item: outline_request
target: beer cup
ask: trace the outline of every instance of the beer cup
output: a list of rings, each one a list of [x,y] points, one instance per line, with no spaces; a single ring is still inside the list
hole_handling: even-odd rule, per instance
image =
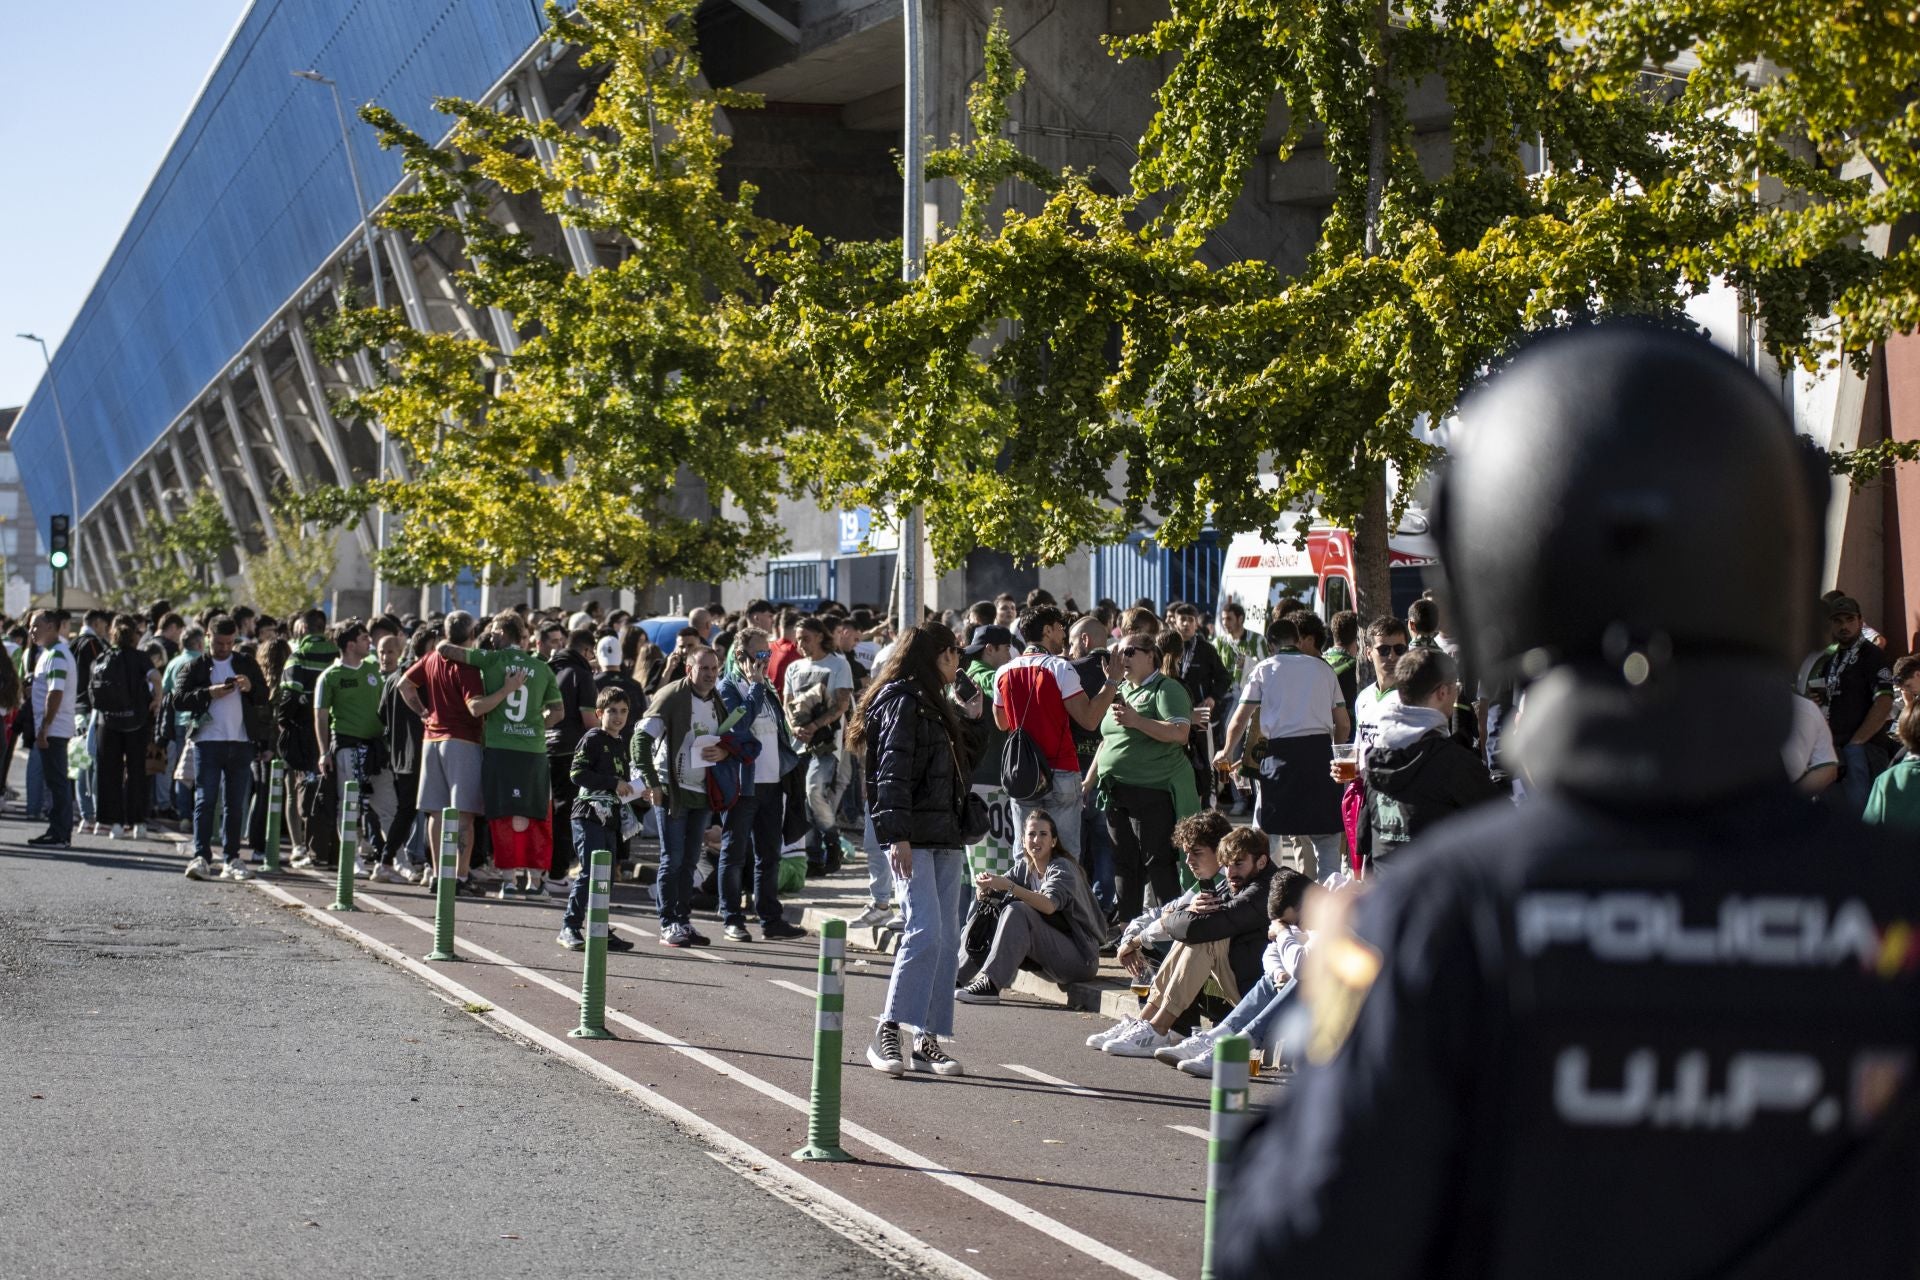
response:
[[[1354,781],[1357,777],[1357,746],[1353,744],[1336,744],[1333,748],[1333,755],[1331,769],[1333,779],[1343,784]]]

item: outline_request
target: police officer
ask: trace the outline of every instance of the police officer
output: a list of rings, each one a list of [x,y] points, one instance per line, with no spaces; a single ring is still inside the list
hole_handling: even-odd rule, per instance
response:
[[[1347,930],[1321,936],[1303,990],[1313,1017],[1306,1066],[1241,1148],[1216,1236],[1220,1277],[1656,1277],[1916,1275],[1920,1134],[1909,1078],[1920,1039],[1920,859],[1793,795],[1779,757],[1790,724],[1789,681],[1813,631],[1825,489],[1775,399],[1733,360],[1692,337],[1604,325],[1544,339],[1522,352],[1465,405],[1435,524],[1470,650],[1527,689],[1509,747],[1530,782],[1522,807],[1492,806],[1443,824],[1410,847],[1403,871],[1357,901]]]

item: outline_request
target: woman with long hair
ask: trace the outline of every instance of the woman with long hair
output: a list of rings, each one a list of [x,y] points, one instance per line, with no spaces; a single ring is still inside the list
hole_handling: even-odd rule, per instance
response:
[[[940,1037],[951,1037],[961,918],[966,892],[961,822],[971,753],[957,710],[948,694],[961,662],[953,632],[935,623],[909,628],[898,641],[852,714],[847,746],[861,754],[872,819],[879,842],[887,848],[905,928],[892,971],[884,1012],[866,1056],[875,1069],[898,1078],[910,1068],[900,1028],[912,1027],[911,1067],[941,1075],[961,1075],[964,1068],[940,1048]]]

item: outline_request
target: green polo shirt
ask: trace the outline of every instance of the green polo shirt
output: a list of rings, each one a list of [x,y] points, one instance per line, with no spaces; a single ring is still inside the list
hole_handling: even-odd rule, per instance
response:
[[[333,735],[374,740],[382,735],[379,705],[382,682],[377,663],[370,656],[357,666],[349,667],[338,661],[321,673],[315,695],[315,705],[328,711]]]

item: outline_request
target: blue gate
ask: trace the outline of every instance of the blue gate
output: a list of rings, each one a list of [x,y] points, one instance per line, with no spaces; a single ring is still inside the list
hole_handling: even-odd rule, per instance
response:
[[[1092,556],[1092,600],[1113,599],[1124,608],[1141,598],[1152,600],[1157,611],[1163,612],[1171,601],[1190,602],[1209,615],[1215,608],[1226,550],[1215,530],[1205,529],[1191,545],[1177,550],[1161,547],[1147,532],[1135,532],[1119,543],[1094,549]]]
[[[766,570],[766,598],[776,605],[789,606],[805,611],[815,610],[827,600],[836,598],[837,567],[831,559],[815,558],[769,561]]]

